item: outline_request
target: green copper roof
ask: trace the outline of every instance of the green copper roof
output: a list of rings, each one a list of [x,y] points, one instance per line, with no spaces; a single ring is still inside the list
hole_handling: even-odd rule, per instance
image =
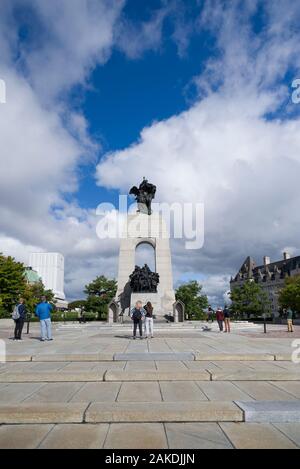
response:
[[[31,284],[37,283],[41,280],[37,272],[30,268],[26,268],[25,272],[25,276],[28,283]]]

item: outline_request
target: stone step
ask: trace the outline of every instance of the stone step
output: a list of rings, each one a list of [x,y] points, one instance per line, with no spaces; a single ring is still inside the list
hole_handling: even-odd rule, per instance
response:
[[[183,352],[177,353],[155,353],[147,352],[145,353],[118,353],[114,355],[114,360],[117,361],[194,361],[196,356],[192,353],[187,353]]]
[[[100,402],[74,404],[66,403],[16,404],[0,405],[0,424],[46,424],[50,423],[54,424],[63,423],[101,423],[152,422],[243,422],[243,412],[234,402],[184,402],[168,403],[164,402],[156,403],[138,403],[134,402],[122,403],[101,403]]]
[[[266,401],[244,402],[238,401],[234,402],[224,401],[199,401],[197,402],[120,402],[42,403],[0,404],[0,425],[45,424],[89,423],[93,424],[102,423],[157,423],[180,422],[230,422],[263,423],[300,423],[300,401]]]
[[[284,370],[284,369],[277,371],[273,371],[265,370],[267,371],[246,370],[242,369],[237,371],[225,370],[216,371],[216,369],[210,369],[208,366],[208,371],[210,372],[212,381],[276,381],[300,381],[300,372]]]
[[[219,361],[274,361],[275,357],[271,354],[256,353],[254,354],[249,353],[245,354],[236,354],[232,353],[232,354],[227,353],[217,354],[207,354],[200,352],[195,352],[195,360],[198,361],[214,361],[212,362]]]
[[[104,373],[102,372],[91,371],[85,372],[75,372],[77,371],[69,372],[65,371],[57,372],[37,372],[31,371],[33,372],[6,372],[0,373],[0,383],[35,383],[39,382],[43,383],[66,382],[100,382],[104,380]]]
[[[20,404],[0,404],[0,424],[45,424],[50,423],[54,424],[63,423],[83,423],[85,412],[88,406],[88,403],[46,403],[40,404],[22,403]]]
[[[244,402],[237,402],[237,405],[243,410],[245,422],[264,423],[289,423],[300,422],[300,400],[295,401],[266,401]]]
[[[108,382],[131,382],[164,381],[210,381],[211,377],[210,373],[205,370],[195,371],[188,370],[184,370],[156,371],[149,370],[145,369],[145,371],[137,370],[127,371],[111,369],[106,372],[104,376],[104,380]]]
[[[49,354],[38,354],[32,356],[32,361],[37,362],[81,362],[114,361],[114,353],[107,353],[101,352],[99,353],[92,353],[70,354],[61,354],[57,353]]]
[[[248,353],[244,354],[226,353],[219,353],[209,354],[201,352],[176,352],[172,353],[168,352],[156,352],[118,353],[100,352],[98,353],[64,354],[60,353],[27,355],[11,355],[9,354],[5,357],[7,362],[67,362],[101,362],[124,361],[204,361],[208,362],[237,361],[291,361],[291,355],[277,355],[261,353]]]
[[[235,422],[239,422],[243,421],[243,412],[237,405],[232,402],[178,402],[174,403],[160,402],[151,405],[148,403],[118,403],[92,403],[86,413],[86,423],[128,422],[222,422],[226,421]]]

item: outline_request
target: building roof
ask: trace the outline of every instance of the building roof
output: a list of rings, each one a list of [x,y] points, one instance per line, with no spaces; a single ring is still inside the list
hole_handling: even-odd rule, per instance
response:
[[[259,266],[256,266],[255,261],[251,257],[247,257],[234,279],[232,279],[232,282],[249,279],[253,279],[256,281],[262,281],[282,279],[291,276],[293,272],[299,270],[300,274],[300,256],[291,258],[287,258],[274,262],[267,262]]]
[[[37,272],[30,267],[27,267],[25,270],[25,275],[26,281],[30,284],[38,283],[42,280],[41,279]]]

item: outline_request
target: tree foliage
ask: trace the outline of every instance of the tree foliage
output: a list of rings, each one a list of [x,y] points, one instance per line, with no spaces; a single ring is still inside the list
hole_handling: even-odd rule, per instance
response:
[[[245,313],[248,317],[252,316],[256,316],[269,315],[271,311],[271,305],[269,297],[267,293],[263,289],[260,285],[253,281],[249,280],[241,286],[234,289],[231,294],[232,305],[231,309],[236,316],[238,316]]]
[[[36,305],[40,302],[42,297],[45,296],[48,302],[55,306],[54,294],[51,290],[46,290],[42,282],[31,284],[27,284],[23,295],[28,312],[32,314],[34,313]]]
[[[33,313],[36,305],[40,302],[42,296],[46,296],[47,301],[54,303],[54,296],[53,292],[49,290],[45,290],[43,283],[39,282],[34,284],[28,284],[26,280],[25,271],[25,266],[21,263],[17,262],[11,257],[6,257],[0,254],[0,309],[2,309],[4,316],[9,316],[20,297],[24,298],[27,309],[29,313]]]
[[[107,319],[108,306],[110,302],[114,299],[117,291],[117,281],[108,279],[104,276],[99,276],[95,280],[85,287],[85,294],[87,295],[86,306],[87,311],[94,312],[98,314],[98,319]]]
[[[280,291],[279,296],[279,303],[282,308],[290,308],[296,313],[300,313],[300,275],[296,275],[298,276],[288,278],[286,279],[284,288]]]
[[[189,319],[197,319],[195,320],[203,319],[205,315],[205,310],[208,306],[208,299],[206,295],[202,294],[202,286],[196,281],[192,281],[182,285],[176,290],[176,300],[182,301],[185,305],[186,313]]]
[[[24,275],[24,264],[17,262],[11,257],[6,257],[0,254],[0,307],[8,313],[12,312],[14,306],[18,300],[20,296],[24,294],[26,286],[26,281]]]
[[[85,300],[76,300],[74,301],[69,303],[68,307],[69,311],[73,311],[77,309],[87,310],[87,301]]]

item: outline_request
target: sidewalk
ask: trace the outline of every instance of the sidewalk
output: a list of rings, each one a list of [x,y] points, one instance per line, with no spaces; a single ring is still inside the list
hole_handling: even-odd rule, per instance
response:
[[[107,326],[102,324],[74,325],[54,325],[54,342],[42,343],[38,341],[39,325],[33,325],[29,336],[24,335],[24,341],[16,343],[9,340],[11,325],[0,322],[0,337],[6,341],[9,362],[0,366],[0,447],[69,448],[159,448],[300,448],[300,366],[291,362],[292,339],[256,338],[263,328],[246,328],[236,327],[231,335],[220,334],[216,331],[202,332],[200,324],[156,328],[156,339],[131,341],[129,326]],[[280,333],[280,326],[272,326],[274,332]]]

